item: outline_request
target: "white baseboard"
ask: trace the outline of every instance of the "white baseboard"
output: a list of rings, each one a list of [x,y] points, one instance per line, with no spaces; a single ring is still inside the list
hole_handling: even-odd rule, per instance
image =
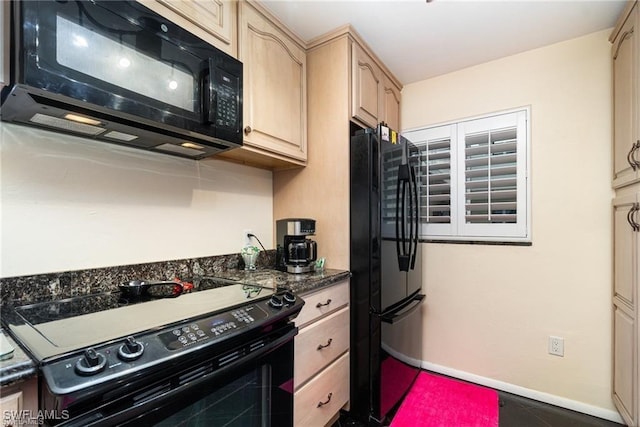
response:
[[[419,366],[423,369],[474,383],[516,395],[575,411],[622,424],[625,424],[619,413],[615,411],[591,405],[581,402],[543,392],[538,391],[466,372],[440,365],[407,357],[383,345],[383,349],[393,356],[404,362],[413,366]]]

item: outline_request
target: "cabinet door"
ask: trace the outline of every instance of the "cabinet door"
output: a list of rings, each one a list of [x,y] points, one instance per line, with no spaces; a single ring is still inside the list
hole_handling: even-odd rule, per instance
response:
[[[187,20],[211,34],[219,40],[223,45],[221,49],[233,55],[236,54],[232,50],[236,16],[236,1],[224,0],[157,0],[162,4]]]
[[[303,48],[296,43],[282,30],[247,3],[243,2],[240,5],[240,25],[239,58],[244,65],[243,119],[245,127],[244,145],[300,160],[307,160],[306,133],[306,54]]]
[[[614,290],[613,294],[618,303],[627,305],[631,310],[635,309],[636,303],[636,295],[637,259],[638,255],[637,250],[638,234],[633,227],[633,221],[639,221],[640,213],[636,210],[637,206],[637,196],[634,194],[615,198],[613,202],[614,228]]]
[[[6,391],[0,399],[0,413],[4,421],[3,425],[21,425],[23,420],[20,419],[21,412],[23,408],[23,394],[21,390],[20,391],[6,395]]]
[[[352,117],[358,120],[363,124],[370,127],[376,127],[381,116],[380,112],[381,100],[381,72],[371,57],[356,43],[352,43]]]
[[[630,425],[637,425],[639,404],[638,387],[638,341],[637,306],[638,290],[638,262],[640,237],[640,193],[630,191],[629,194],[616,197],[613,202],[614,232],[614,280],[613,299],[614,323],[613,386],[613,400],[624,419]]]
[[[400,91],[392,81],[388,77],[384,76],[383,83],[383,93],[382,98],[383,104],[382,113],[383,113],[381,121],[385,122],[390,128],[400,132]]]
[[[614,98],[614,169],[613,184],[616,188],[636,180],[640,175],[636,172],[640,165],[634,162],[640,162],[640,148],[635,147],[636,142],[640,145],[637,126],[638,88],[639,71],[637,66],[640,48],[637,24],[638,7],[636,6],[624,24],[612,46]]]
[[[637,403],[634,397],[634,389],[637,385],[634,380],[633,368],[636,364],[637,356],[636,350],[637,344],[634,339],[634,332],[636,329],[636,320],[623,310],[614,306],[614,354],[613,367],[614,371],[613,386],[613,394],[614,402],[625,420],[630,425],[637,425]]]
[[[232,56],[237,57],[237,0],[137,0],[147,7]]]

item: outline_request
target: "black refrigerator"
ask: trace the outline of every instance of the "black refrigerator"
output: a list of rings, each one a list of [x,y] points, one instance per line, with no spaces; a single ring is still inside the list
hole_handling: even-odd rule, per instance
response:
[[[419,152],[413,144],[396,132],[381,124],[376,129],[360,129],[353,132],[350,142],[350,227],[351,315],[350,416],[371,425],[388,425],[397,408],[418,374],[422,356],[422,275],[421,246],[418,239],[420,222],[419,191],[416,170]]]

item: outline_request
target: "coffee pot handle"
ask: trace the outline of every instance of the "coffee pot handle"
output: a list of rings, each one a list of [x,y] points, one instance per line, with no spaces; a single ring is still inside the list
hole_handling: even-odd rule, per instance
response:
[[[312,254],[310,260],[311,261],[316,261],[317,257],[317,244],[315,241],[311,240],[310,241],[310,246]]]

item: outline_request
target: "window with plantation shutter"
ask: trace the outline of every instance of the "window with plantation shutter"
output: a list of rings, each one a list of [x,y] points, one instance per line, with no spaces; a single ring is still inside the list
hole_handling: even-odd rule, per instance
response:
[[[416,147],[411,151],[418,177],[421,217],[421,234],[423,238],[463,240],[510,241],[529,241],[529,208],[528,155],[528,109],[524,109],[440,126],[410,130],[403,133]]]

